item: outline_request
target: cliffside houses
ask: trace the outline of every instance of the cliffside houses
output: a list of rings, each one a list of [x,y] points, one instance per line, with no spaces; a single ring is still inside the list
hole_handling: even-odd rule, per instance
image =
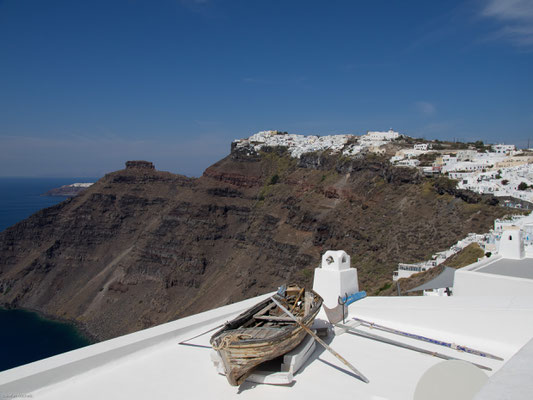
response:
[[[451,150],[444,151],[432,149],[432,143],[415,143],[412,148],[402,148],[389,160],[393,165],[420,168],[427,175],[445,174],[450,178],[458,181],[458,188],[466,189],[483,194],[491,194],[502,197],[509,197],[533,203],[533,193],[529,187],[533,187],[533,153],[521,154],[514,145],[498,144],[491,146],[491,151],[479,152],[475,149]],[[400,133],[391,129],[387,131],[370,131],[360,136],[350,134],[322,136],[290,134],[274,130],[261,131],[245,139],[234,140],[233,146],[238,149],[247,149],[256,153],[265,147],[285,147],[292,157],[300,158],[302,154],[327,150],[334,154],[341,154],[347,157],[354,157],[361,153],[370,152],[384,155],[386,145],[402,137]],[[421,156],[434,153],[430,167],[420,163]],[[521,207],[523,203],[508,202],[506,204]]]
[[[510,154],[515,151],[516,151],[516,149],[515,145],[497,144],[492,146],[491,146],[493,151],[496,153],[501,154]]]
[[[502,197],[509,196],[529,202],[533,202],[533,194],[528,188],[533,182],[533,155],[519,155],[514,145],[507,145],[499,144],[491,146],[491,152],[480,153],[474,150],[464,150],[458,151],[454,154],[446,154],[436,158],[434,165],[440,167],[442,173],[447,173],[450,178],[458,180],[458,188],[465,189],[484,194],[490,193]]]
[[[418,159],[422,154],[435,153],[435,160],[430,167],[426,166],[421,169],[426,175],[445,174],[451,179],[458,180],[458,189],[466,189],[482,194],[492,194],[499,197],[510,197],[533,203],[533,193],[531,189],[533,182],[533,157],[532,153],[521,154],[514,145],[497,144],[491,146],[491,151],[482,152],[472,149],[448,151],[433,151],[425,144],[415,144],[413,148],[400,150],[389,160],[396,166],[420,167],[420,163]],[[522,203],[511,203],[515,206],[522,207]]]
[[[418,159],[421,155],[432,152],[430,144],[426,143],[420,143],[415,145],[410,149],[401,149],[396,152],[395,156],[391,157],[390,162],[395,165],[402,166],[418,167],[420,165],[420,161]]]
[[[446,250],[433,254],[430,260],[428,260],[413,264],[401,263],[398,264],[398,270],[393,272],[393,281],[397,281],[398,279],[407,278],[417,273],[424,272],[441,264],[450,257],[458,253],[472,243],[478,243],[483,248],[490,235],[482,235],[474,233],[470,233],[467,237],[459,241]]]
[[[459,241],[448,249],[434,254],[430,260],[412,264],[402,263],[398,263],[398,270],[393,272],[393,281],[403,278],[407,278],[417,273],[426,271],[441,264],[447,259],[465,248],[472,243],[476,243],[483,249],[486,254],[496,255],[504,253],[505,258],[508,245],[506,241],[509,235],[505,236],[507,231],[519,231],[517,238],[521,243],[525,257],[529,257],[533,258],[533,213],[527,216],[513,216],[503,219],[498,219],[494,221],[494,228],[489,232],[485,234],[479,234],[471,233],[465,238]],[[434,295],[434,292],[425,292],[424,295]],[[446,295],[442,290],[438,295]]]
[[[470,190],[479,193],[485,194],[489,193],[501,197],[512,197],[529,202],[533,202],[533,194],[530,188],[533,184],[533,164],[529,163],[507,168],[503,167],[487,172],[479,171],[476,173],[450,173],[449,176],[454,179],[458,179],[458,188]]]
[[[393,280],[396,281],[402,278],[407,278],[417,273],[424,272],[438,265],[435,260],[430,260],[422,262],[413,264],[401,263],[398,264],[398,270],[393,272]]]
[[[300,158],[302,154],[311,152],[329,150],[333,153],[337,153],[344,148],[353,135],[332,135],[319,137],[312,135],[308,136],[302,135],[290,134],[283,132],[270,130],[268,131],[262,131],[255,134],[246,139],[241,139],[234,141],[237,148],[250,148],[257,152],[266,147],[286,147],[291,156],[296,158]]]
[[[239,139],[234,141],[234,145],[237,149],[242,148],[247,148],[257,152],[266,147],[286,147],[292,157],[299,158],[306,153],[329,150],[333,154],[341,153],[346,156],[355,156],[363,151],[376,152],[376,153],[385,152],[380,147],[402,136],[391,129],[385,132],[368,132],[366,135],[358,136],[350,134],[321,136],[291,134],[274,130],[264,131],[259,132],[245,139]]]

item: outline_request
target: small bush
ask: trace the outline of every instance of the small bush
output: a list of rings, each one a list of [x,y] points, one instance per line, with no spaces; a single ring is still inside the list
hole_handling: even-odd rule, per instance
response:
[[[270,180],[269,185],[274,185],[278,183],[280,178],[278,174],[276,174],[272,176]]]
[[[434,186],[437,192],[437,193],[441,194],[454,192],[457,186],[457,181],[442,177],[438,177],[440,178],[435,179]]]
[[[305,269],[301,271],[302,275],[307,279],[312,279],[314,272],[312,269]]]

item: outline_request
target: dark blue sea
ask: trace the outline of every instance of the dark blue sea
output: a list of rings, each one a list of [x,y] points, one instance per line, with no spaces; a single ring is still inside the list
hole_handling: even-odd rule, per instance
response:
[[[34,313],[20,310],[6,310],[0,309],[0,371],[8,369],[78,348],[89,344],[88,340],[71,325],[45,319]],[[77,182],[93,182],[97,179],[81,178],[0,178],[0,231],[28,217],[39,210],[57,204],[66,198],[41,196],[44,192],[60,186]]]
[[[41,195],[51,189],[77,182],[93,182],[97,179],[91,178],[0,178],[0,231],[28,217],[32,214],[39,210],[56,204],[64,200],[64,197],[53,197],[43,196]]]

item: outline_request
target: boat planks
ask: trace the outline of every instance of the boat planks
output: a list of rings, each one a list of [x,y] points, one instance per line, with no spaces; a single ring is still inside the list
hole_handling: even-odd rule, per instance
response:
[[[307,333],[301,326],[286,317],[282,311],[275,305],[271,299],[267,299],[250,308],[228,323],[220,330],[213,335],[210,342],[214,349],[217,350],[223,362],[228,382],[235,386],[242,384],[255,367],[264,362],[278,357],[290,351],[300,344]],[[274,295],[275,299],[294,310],[294,314],[307,327],[311,326],[322,304],[322,299],[316,292],[304,290],[296,286],[288,287],[284,296]]]

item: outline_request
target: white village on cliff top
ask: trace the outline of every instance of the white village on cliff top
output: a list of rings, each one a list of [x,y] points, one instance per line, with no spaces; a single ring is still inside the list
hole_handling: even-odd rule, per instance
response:
[[[431,141],[423,143],[415,143],[411,148],[398,149],[389,161],[396,166],[417,168],[426,175],[433,176],[442,175],[457,181],[458,189],[467,189],[480,194],[490,194],[503,198],[503,204],[511,207],[533,209],[533,152],[526,150],[517,150],[515,145],[499,144],[484,146],[484,152],[474,148],[457,150],[437,150]],[[304,153],[327,151],[349,157],[353,157],[366,153],[385,154],[385,146],[407,136],[391,130],[382,132],[372,130],[363,136],[349,135],[310,136],[290,134],[273,130],[258,132],[247,139],[235,140],[236,147],[250,149],[256,152],[265,147],[286,147],[291,157],[300,158]],[[502,221],[496,220],[494,229],[486,233],[472,233],[446,250],[433,255],[431,259],[414,264],[398,263],[398,270],[393,273],[393,280],[410,277],[414,274],[426,271],[441,264],[448,258],[462,250],[472,243],[477,243],[486,253],[497,252],[500,244]],[[533,221],[525,217],[516,219],[512,222],[524,228],[525,235],[525,244],[528,249],[533,245]],[[432,154],[434,160],[430,167],[420,167],[419,157],[426,154]],[[445,288],[424,290],[425,295],[446,295]]]
[[[426,175],[441,174],[458,181],[458,188],[466,189],[483,194],[492,194],[499,197],[510,197],[532,203],[528,207],[533,206],[533,150],[517,150],[515,145],[497,144],[484,147],[483,151],[473,148],[454,150],[438,150],[436,144],[429,141],[425,143],[415,143],[412,148],[401,148],[389,159],[393,165],[419,168]],[[257,152],[266,147],[285,147],[292,157],[299,158],[306,153],[325,151],[349,157],[354,157],[366,153],[385,154],[385,146],[407,137],[391,129],[383,132],[372,131],[360,136],[348,134],[322,136],[289,134],[285,132],[273,131],[261,131],[245,139],[234,140],[234,144],[237,149],[247,149]],[[433,155],[434,160],[431,166],[420,167],[419,157],[429,154]],[[521,208],[524,204],[508,201],[511,205]]]

